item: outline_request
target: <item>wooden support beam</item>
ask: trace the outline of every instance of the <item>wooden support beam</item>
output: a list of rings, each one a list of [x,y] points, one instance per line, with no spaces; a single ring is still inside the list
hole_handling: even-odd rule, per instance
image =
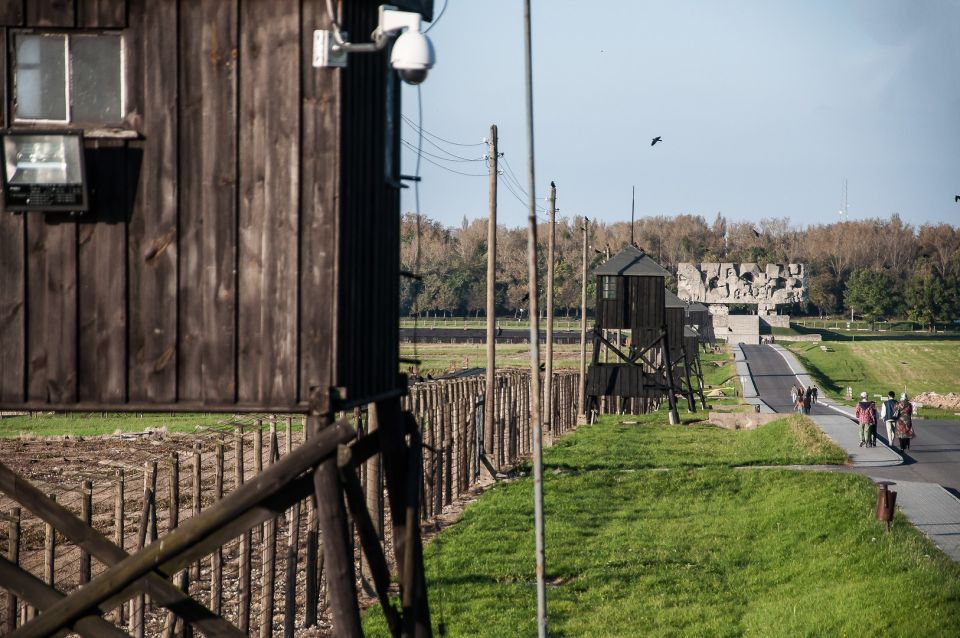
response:
[[[9,593],[13,593],[22,598],[42,612],[64,599],[65,595],[44,583],[39,579],[4,558],[0,556],[0,581]],[[87,615],[76,620],[70,628],[86,638],[99,638],[103,637],[124,638],[129,638],[129,635],[96,615]]]
[[[82,520],[48,497],[27,481],[22,479],[0,462],[0,490],[44,520],[52,523],[66,539],[80,547],[105,564],[112,567],[130,556],[95,529],[84,524]],[[158,603],[175,611],[209,636],[237,636],[237,631],[230,623],[213,615],[208,609],[189,597],[158,574],[152,573],[147,576],[144,586]]]
[[[354,572],[353,557],[346,516],[337,468],[337,459],[332,457],[321,462],[313,474],[319,525],[323,539],[328,596],[330,600],[335,635],[350,638],[362,638]],[[312,429],[311,440],[322,439],[332,426],[326,423],[325,409],[318,405],[317,410],[308,416],[308,426]]]
[[[426,591],[425,579],[422,575],[422,552],[417,552],[418,542],[409,550],[413,551],[413,568],[421,575],[406,579],[404,568],[407,564],[406,558],[408,549],[407,539],[408,472],[412,471],[408,454],[409,450],[403,435],[408,429],[405,417],[413,418],[401,413],[398,400],[390,400],[376,405],[380,422],[378,431],[380,435],[384,474],[391,515],[394,549],[400,569],[400,581],[412,583],[415,589],[412,593],[417,603],[412,606],[415,616],[404,619],[405,627],[403,632],[405,636],[427,637],[432,635]],[[418,531],[411,536],[414,540],[419,542],[419,515],[414,515],[411,523]],[[406,624],[409,620],[413,622],[412,630]]]
[[[204,555],[220,544],[238,536],[237,525],[252,525],[269,513],[268,507],[283,503],[293,494],[291,488],[303,473],[334,453],[338,444],[348,442],[355,434],[347,422],[341,422],[324,429],[307,444],[301,446],[260,475],[212,506],[198,517],[191,519],[164,538],[164,542],[152,544],[136,555],[126,558],[95,578],[85,587],[51,607],[47,612],[13,634],[18,637],[34,636],[38,638],[49,635],[79,618],[85,611],[117,596],[125,596],[129,588],[154,569],[169,577],[196,557]],[[27,483],[8,470],[6,480],[0,475],[0,489],[16,499],[25,492]],[[223,635],[239,636],[243,634],[227,622],[220,619],[231,630]],[[170,583],[166,583],[182,601],[186,597]],[[89,535],[93,531],[85,527],[81,537]],[[23,505],[29,508],[36,504],[30,499]],[[178,607],[175,612],[186,617]]]
[[[392,635],[396,637],[400,635],[400,615],[390,601],[389,595],[390,575],[388,566],[380,544],[379,535],[370,516],[370,512],[366,506],[363,491],[356,473],[357,462],[352,456],[350,447],[340,446],[338,453],[338,469],[344,489],[348,506],[356,524],[361,546],[367,559],[377,596],[386,617],[387,623]]]

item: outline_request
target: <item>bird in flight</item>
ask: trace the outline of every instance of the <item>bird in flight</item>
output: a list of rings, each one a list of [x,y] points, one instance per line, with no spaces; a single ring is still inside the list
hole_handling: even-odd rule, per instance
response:
[[[960,195],[956,195],[958,196],[955,196],[955,202],[960,202]]]
[[[651,142],[651,146],[653,146],[657,143],[662,141],[662,140],[661,136],[656,136],[658,137],[653,138]]]

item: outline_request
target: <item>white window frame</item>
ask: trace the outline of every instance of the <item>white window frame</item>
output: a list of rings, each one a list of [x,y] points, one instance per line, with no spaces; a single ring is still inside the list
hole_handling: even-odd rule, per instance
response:
[[[601,298],[604,300],[617,300],[617,277],[613,276],[603,276],[601,283],[602,288],[601,293]]]
[[[13,62],[11,72],[13,86],[11,110],[11,118],[14,123],[21,124],[56,126],[73,126],[86,124],[105,127],[124,126],[129,115],[127,96],[127,39],[122,31],[73,31],[53,30],[49,31],[27,30],[15,30],[11,32],[13,44],[10,53]],[[74,121],[73,116],[72,92],[73,72],[71,60],[71,43],[74,36],[84,37],[97,36],[107,36],[119,38],[120,44],[120,117],[115,121]],[[58,37],[64,39],[65,88],[66,116],[65,120],[24,118],[18,116],[16,107],[18,94],[16,78],[19,61],[17,57],[17,38],[21,36]]]

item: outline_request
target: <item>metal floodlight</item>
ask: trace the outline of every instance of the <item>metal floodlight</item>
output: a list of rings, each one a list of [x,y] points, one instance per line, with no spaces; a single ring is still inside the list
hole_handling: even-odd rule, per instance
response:
[[[79,130],[43,131],[35,130],[8,130],[0,133],[4,153],[3,188],[5,209],[9,211],[78,212],[87,211],[89,207],[85,174],[83,132]]]

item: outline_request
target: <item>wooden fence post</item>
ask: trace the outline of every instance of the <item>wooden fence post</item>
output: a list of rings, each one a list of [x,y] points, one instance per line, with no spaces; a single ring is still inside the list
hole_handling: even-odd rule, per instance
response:
[[[211,555],[210,609],[214,613],[219,615],[222,611],[222,598],[223,549],[221,545]],[[224,444],[221,439],[216,445],[215,472],[214,500],[218,501],[223,498],[224,478]]]
[[[81,484],[81,520],[89,526],[92,525],[92,482],[88,480],[84,480]],[[91,577],[91,558],[89,552],[81,548],[80,556],[79,577],[79,582],[81,586],[89,582]]]
[[[239,599],[238,608],[239,627],[243,633],[249,634],[251,595],[251,548],[252,534],[250,530],[246,530],[240,537],[238,553],[238,579]],[[243,427],[239,425],[236,429],[235,450],[236,461],[235,466],[235,490],[240,488],[245,480],[245,471]]]
[[[115,485],[114,520],[114,542],[122,551],[124,548],[125,522],[124,518],[125,506],[125,498],[124,493],[125,485],[123,468],[118,468],[115,473],[116,478]],[[126,604],[122,604],[117,607],[115,615],[115,622],[123,627],[125,621]]]
[[[8,538],[7,559],[15,565],[19,565],[21,521],[21,508],[15,507],[10,510],[10,517],[8,521]],[[7,596],[5,616],[6,621],[6,633],[8,634],[13,632],[17,625],[18,600],[16,595],[12,591],[8,591]]]
[[[200,515],[202,508],[202,463],[201,446],[199,443],[194,445],[192,463],[192,516],[196,517]],[[191,567],[191,578],[192,583],[199,583],[201,575],[201,565],[199,559]]]
[[[175,450],[171,455],[171,460],[168,489],[169,499],[169,509],[168,532],[177,528],[179,524],[179,510],[180,506],[179,489],[179,454]],[[164,633],[167,638],[172,638],[177,632],[177,627],[182,625],[182,621],[170,610],[166,615]],[[174,581],[180,589],[186,591],[186,570],[183,570],[174,576]]]

